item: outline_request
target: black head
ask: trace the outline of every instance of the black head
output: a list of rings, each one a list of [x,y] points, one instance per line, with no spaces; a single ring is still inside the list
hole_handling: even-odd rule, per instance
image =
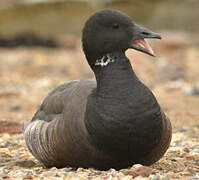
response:
[[[148,44],[143,38],[156,38],[160,39],[161,37],[157,34],[152,32],[137,25],[130,19],[130,17],[118,11],[108,10],[104,10],[99,12],[98,12],[91,16],[87,21],[83,30],[83,35],[82,39],[83,45],[83,49],[89,64],[93,69],[96,60],[101,58],[105,55],[113,53],[124,53],[128,48],[132,48],[141,51],[150,55],[154,55],[152,50]]]

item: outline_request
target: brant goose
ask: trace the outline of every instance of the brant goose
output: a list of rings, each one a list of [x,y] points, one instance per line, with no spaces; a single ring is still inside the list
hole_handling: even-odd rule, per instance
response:
[[[169,120],[162,110],[156,99],[152,93],[137,77],[128,59],[125,55],[125,51],[130,48],[154,56],[153,50],[144,39],[147,38],[153,38],[162,39],[159,35],[138,25],[134,22],[126,15],[120,12],[112,10],[103,10],[92,15],[87,21],[83,30],[82,40],[84,53],[88,62],[95,75],[96,80],[76,80],[65,83],[59,86],[49,93],[33,117],[31,122],[24,124],[24,136],[28,148],[35,158],[41,162],[47,167],[55,166],[59,168],[67,166],[78,167],[91,167],[101,169],[115,168],[116,169],[125,168],[139,162],[144,165],[150,165],[160,159],[164,154],[168,148],[171,140],[172,128]]]

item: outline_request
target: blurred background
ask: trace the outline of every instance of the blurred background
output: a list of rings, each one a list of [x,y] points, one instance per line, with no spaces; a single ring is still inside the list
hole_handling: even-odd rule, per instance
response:
[[[188,127],[194,126],[199,128],[199,25],[198,21],[199,13],[199,0],[87,0],[0,0],[0,133],[6,130],[12,133],[21,132],[20,125],[22,121],[29,121],[45,96],[54,88],[58,85],[66,81],[73,79],[84,79],[93,77],[93,73],[88,66],[81,48],[81,31],[86,20],[90,15],[99,10],[106,9],[116,9],[128,14],[135,22],[161,34],[162,40],[154,40],[150,42],[158,57],[153,58],[141,53],[130,50],[127,51],[127,55],[131,61],[133,67],[139,77],[154,93],[165,112],[167,113],[171,120],[175,131],[179,129],[183,131]]]

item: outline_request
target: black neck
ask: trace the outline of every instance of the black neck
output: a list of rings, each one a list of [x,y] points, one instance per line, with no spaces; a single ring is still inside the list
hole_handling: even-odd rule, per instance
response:
[[[97,91],[97,96],[104,97],[113,97],[117,96],[117,94],[121,96],[126,95],[127,95],[126,92],[128,92],[128,88],[133,87],[137,81],[138,83],[138,80],[134,72],[128,59],[125,55],[121,54],[108,54],[108,58],[110,59],[111,58],[110,62],[104,66],[97,65],[94,69],[94,71],[97,83],[97,88],[96,93]]]

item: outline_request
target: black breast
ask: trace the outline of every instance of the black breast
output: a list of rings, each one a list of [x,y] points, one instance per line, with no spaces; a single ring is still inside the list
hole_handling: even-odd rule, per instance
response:
[[[106,95],[102,96],[98,96],[96,89],[88,98],[87,109],[85,116],[85,123],[88,131],[90,135],[90,140],[93,145],[104,152],[110,155],[114,159],[118,159],[114,163],[122,165],[121,160],[125,165],[135,163],[139,163],[143,157],[150,153],[158,144],[160,140],[162,132],[162,116],[161,112],[160,107],[155,98],[148,88],[144,85],[135,77],[134,83],[130,83],[126,85],[128,90],[124,90],[123,88],[117,89],[117,91],[111,93],[112,95],[108,99]]]

